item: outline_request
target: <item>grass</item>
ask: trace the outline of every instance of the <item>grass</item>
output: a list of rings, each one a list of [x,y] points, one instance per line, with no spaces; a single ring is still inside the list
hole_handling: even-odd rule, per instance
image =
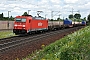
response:
[[[15,36],[15,33],[14,35],[12,31],[0,31],[0,39],[9,37],[14,36]]]
[[[50,44],[50,45],[43,48],[42,50],[38,51],[35,52],[23,59],[24,60],[28,59],[35,60],[90,60],[90,26],[88,26],[80,30],[65,37],[59,40],[54,43]]]

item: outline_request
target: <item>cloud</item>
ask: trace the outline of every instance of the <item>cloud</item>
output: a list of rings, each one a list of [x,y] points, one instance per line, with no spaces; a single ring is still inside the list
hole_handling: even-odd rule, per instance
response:
[[[77,0],[64,0],[66,4],[67,3],[69,4],[72,3],[77,3],[79,1]]]
[[[60,4],[62,2],[59,0],[50,0],[50,2],[52,2],[54,4]]]
[[[45,14],[47,14],[47,18],[51,18],[51,11],[59,11],[61,12],[58,14],[62,14],[61,17],[63,18],[64,17],[68,17],[69,14],[71,14],[70,10],[71,12],[73,7],[74,11],[76,11],[80,10],[80,14],[81,13],[83,17],[89,14],[90,10],[89,5],[90,7],[90,1],[88,0],[83,1],[81,0],[30,0],[32,1],[28,0],[2,0],[2,2],[0,2],[0,13],[2,13],[3,12],[6,17],[7,15],[7,11],[11,11],[10,15],[11,14],[13,16],[22,15],[23,13],[29,11],[27,10],[31,10],[30,13],[31,14],[35,16],[36,15],[38,10],[40,10],[44,12],[39,15],[45,16]],[[78,12],[74,12],[74,14],[76,13]],[[53,12],[55,13],[57,12]]]

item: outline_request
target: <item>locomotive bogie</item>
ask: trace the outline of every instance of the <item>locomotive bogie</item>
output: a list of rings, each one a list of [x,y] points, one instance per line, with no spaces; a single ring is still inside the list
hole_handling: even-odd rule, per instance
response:
[[[28,32],[24,29],[13,29],[13,33],[17,34],[16,35],[20,34],[24,34]]]

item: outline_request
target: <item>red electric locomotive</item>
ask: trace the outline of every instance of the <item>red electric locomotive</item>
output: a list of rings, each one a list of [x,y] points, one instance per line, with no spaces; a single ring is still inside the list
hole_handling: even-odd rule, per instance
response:
[[[47,30],[48,30],[48,20],[42,17],[38,17],[26,16],[16,16],[15,20],[14,25],[13,33],[18,34],[25,34],[38,31]]]

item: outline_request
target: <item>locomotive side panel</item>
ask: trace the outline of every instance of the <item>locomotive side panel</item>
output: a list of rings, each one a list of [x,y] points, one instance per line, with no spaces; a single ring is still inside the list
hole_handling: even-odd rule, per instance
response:
[[[32,21],[31,23],[32,19],[31,17],[27,17],[25,28],[25,30],[28,32],[26,33],[30,32],[31,28],[31,25]]]
[[[35,19],[31,21],[31,29],[32,31],[43,30],[47,30],[48,28],[48,21],[46,20],[35,20]]]

